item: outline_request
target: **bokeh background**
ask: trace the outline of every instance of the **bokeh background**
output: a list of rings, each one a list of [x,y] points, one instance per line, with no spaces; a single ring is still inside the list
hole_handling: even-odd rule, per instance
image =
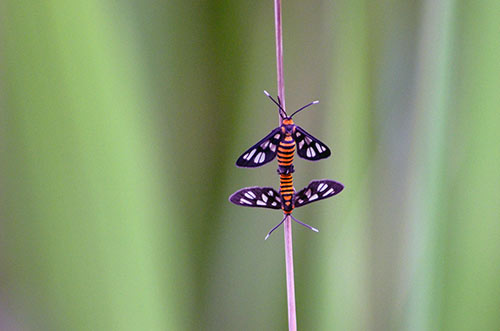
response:
[[[282,229],[265,242],[264,236],[281,218],[281,212],[237,207],[228,203],[227,196],[243,186],[278,185],[275,163],[253,170],[235,168],[235,158],[278,124],[277,110],[261,91],[265,88],[276,95],[273,1],[223,1],[1,0],[0,9],[0,330],[285,330],[287,325]],[[297,116],[296,122],[331,147],[333,156],[317,163],[296,159],[295,185],[298,190],[313,179],[330,178],[343,182],[347,188],[337,197],[296,210],[295,217],[320,229],[318,235],[294,224],[294,242],[298,325],[301,330],[500,330],[500,2],[496,0],[425,0],[419,1],[371,0],[289,1],[283,3],[286,103],[290,111],[318,98],[322,102]]]

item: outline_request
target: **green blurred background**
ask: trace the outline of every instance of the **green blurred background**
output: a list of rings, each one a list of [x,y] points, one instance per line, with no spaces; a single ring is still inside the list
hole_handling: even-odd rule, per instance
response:
[[[278,211],[234,207],[226,200],[231,193],[244,186],[263,185],[279,186],[275,163],[253,170],[235,168],[234,163],[239,155],[278,124],[277,111],[261,91],[265,88],[276,95],[273,1],[194,1],[0,0],[0,330],[285,330],[287,323],[282,229],[264,243],[265,233],[282,218]],[[500,1],[440,0],[358,0],[306,1],[292,0],[283,2],[283,17],[287,106],[291,111],[316,98],[322,102],[296,117],[296,122],[331,147],[334,156],[317,163],[296,159],[295,188],[300,189],[313,179],[330,178],[343,182],[347,188],[337,197],[295,211],[296,218],[321,229],[318,235],[294,224],[294,240],[298,325],[300,330],[500,330]]]

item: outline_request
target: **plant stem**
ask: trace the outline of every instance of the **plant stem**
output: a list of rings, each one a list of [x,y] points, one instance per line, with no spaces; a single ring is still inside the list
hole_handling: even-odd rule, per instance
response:
[[[286,271],[287,295],[288,317],[289,331],[297,331],[295,294],[294,283],[293,255],[292,230],[291,217],[287,216],[284,222],[284,239],[285,249]],[[276,49],[277,67],[277,84],[278,96],[281,102],[282,108],[286,110],[285,103],[284,74],[283,73],[283,46],[282,37],[281,4],[281,0],[274,0],[275,24]],[[279,116],[280,126],[282,122],[281,116]]]
[[[274,0],[275,20],[275,29],[276,47],[277,69],[277,83],[278,97],[280,98],[282,107],[286,110],[285,101],[285,88],[284,84],[283,63],[283,49],[281,15],[281,0]],[[282,121],[281,116],[279,116],[280,125]]]
[[[288,311],[288,315],[289,331],[297,331],[296,312],[295,294],[294,283],[293,251],[292,236],[292,225],[290,216],[288,216],[284,223],[284,234],[285,248],[286,270],[287,293]]]

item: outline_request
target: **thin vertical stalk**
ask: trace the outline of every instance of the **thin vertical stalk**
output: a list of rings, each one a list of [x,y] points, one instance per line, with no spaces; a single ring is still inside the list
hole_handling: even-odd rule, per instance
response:
[[[278,97],[280,98],[283,109],[286,109],[285,100],[285,88],[284,84],[283,63],[283,41],[282,39],[281,0],[274,0],[275,18],[275,29],[276,47],[277,69],[277,83]],[[279,115],[279,121],[281,125],[282,119]]]
[[[296,312],[295,294],[294,283],[293,253],[292,232],[292,228],[291,219],[288,215],[284,223],[284,236],[285,248],[286,270],[287,294],[288,311],[288,315],[289,331],[297,331]]]
[[[292,331],[296,331],[297,327],[296,318],[296,311],[295,296],[294,281],[293,258],[292,228],[291,219],[288,215],[284,222],[284,239],[285,249],[286,271],[287,293],[288,318],[289,330]],[[280,0],[274,0],[275,20],[276,53],[277,63],[277,84],[278,96],[281,102],[283,109],[286,109],[285,104],[285,96],[283,66],[283,48],[282,35],[281,4]],[[281,125],[282,120],[280,115],[279,120]]]

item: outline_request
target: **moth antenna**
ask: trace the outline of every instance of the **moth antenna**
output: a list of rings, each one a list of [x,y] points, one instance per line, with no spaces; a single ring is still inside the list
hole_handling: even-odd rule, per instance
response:
[[[287,216],[285,214],[285,216],[282,221],[269,231],[270,232],[266,235],[265,240],[267,240],[274,230],[276,230],[285,220]]]
[[[319,230],[313,227],[298,220],[290,214],[291,218],[296,222],[303,226],[304,226],[309,229],[315,232],[319,232]]]
[[[280,116],[283,118],[288,116],[285,110],[281,107],[280,103],[277,102],[265,89],[264,91],[265,95],[269,97],[279,108],[280,111],[281,109],[281,112],[279,112]],[[282,112],[285,115],[284,117],[282,114]]]
[[[319,100],[316,100],[304,106],[298,110],[293,113],[290,117],[290,118],[294,116],[295,114],[308,107],[312,105],[320,103],[319,102]]]

